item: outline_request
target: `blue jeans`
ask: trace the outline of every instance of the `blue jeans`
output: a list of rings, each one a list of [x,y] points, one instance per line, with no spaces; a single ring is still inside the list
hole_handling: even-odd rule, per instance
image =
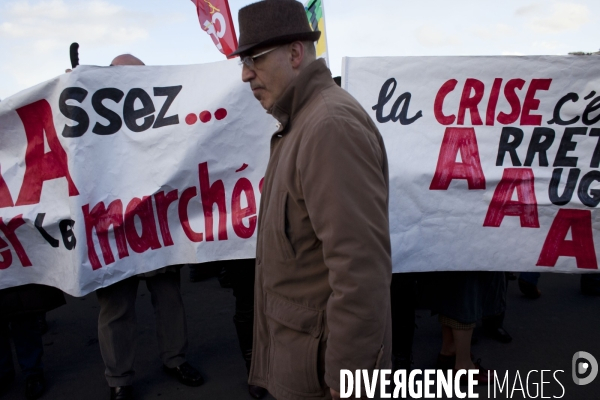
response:
[[[11,375],[15,373],[12,357],[10,342],[11,336],[14,343],[18,362],[23,373],[26,377],[43,372],[43,366],[42,362],[43,348],[42,336],[37,323],[39,314],[29,314],[10,321],[4,320],[0,320],[0,377]]]

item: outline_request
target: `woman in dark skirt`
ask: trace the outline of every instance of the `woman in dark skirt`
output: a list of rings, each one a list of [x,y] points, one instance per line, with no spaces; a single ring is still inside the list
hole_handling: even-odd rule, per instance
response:
[[[459,271],[455,272],[441,272],[436,276],[435,293],[432,306],[432,312],[439,315],[439,319],[442,326],[442,347],[438,360],[438,368],[459,370],[464,369],[479,369],[479,374],[475,376],[478,383],[487,383],[487,370],[481,367],[478,362],[473,362],[471,355],[471,338],[477,321],[486,316],[498,315],[504,312],[505,306],[505,288],[506,282],[503,272],[476,271]]]
[[[46,312],[65,304],[63,292],[55,288],[41,285],[29,284],[0,290],[0,393],[5,391],[13,384],[15,377],[15,371],[10,344],[11,336],[14,343],[18,362],[26,380],[25,394],[27,399],[38,399],[45,390],[45,384],[42,359],[43,352],[42,333],[39,321]]]

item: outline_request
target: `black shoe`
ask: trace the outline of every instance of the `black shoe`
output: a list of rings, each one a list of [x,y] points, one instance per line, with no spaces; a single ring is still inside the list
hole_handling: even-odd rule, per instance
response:
[[[248,387],[248,391],[250,395],[251,396],[256,399],[260,399],[264,397],[265,397],[268,392],[266,389],[259,386],[249,384]]]
[[[110,388],[110,400],[132,400],[134,399],[133,394],[133,387],[130,385],[127,386],[113,387]]]
[[[532,284],[532,283],[519,279],[518,282],[519,288],[520,290],[526,298],[532,299],[536,299],[540,297],[541,296],[541,292],[536,285]]]
[[[506,344],[511,342],[512,338],[510,334],[503,328],[501,327],[497,327],[499,328],[484,328],[484,331],[486,335],[495,340],[501,343],[505,343]]]
[[[199,386],[203,384],[204,380],[202,376],[198,370],[192,366],[188,362],[184,362],[184,363],[177,367],[173,368],[169,368],[164,366],[165,371],[170,375],[176,377],[179,381],[181,383],[188,386]]]
[[[45,390],[45,381],[44,377],[42,373],[36,373],[38,374],[31,375],[26,378],[25,387],[25,395],[28,400],[39,399],[37,398],[41,397]]]

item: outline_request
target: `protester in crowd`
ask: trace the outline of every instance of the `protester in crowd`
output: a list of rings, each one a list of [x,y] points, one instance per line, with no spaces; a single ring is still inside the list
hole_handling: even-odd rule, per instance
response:
[[[248,83],[256,99],[279,123],[271,141],[271,154],[264,179],[258,227],[255,297],[255,328],[250,383],[266,387],[277,399],[320,398],[339,398],[341,369],[391,368],[391,332],[390,301],[391,265],[388,214],[388,165],[383,141],[374,123],[355,99],[335,84],[325,63],[316,59],[314,43],[321,33],[310,28],[303,5],[295,0],[265,0],[243,7],[239,13],[240,38],[238,51],[243,63],[242,80]]]
[[[15,374],[10,343],[11,335],[15,346],[17,359],[25,378],[25,394],[27,399],[36,399],[42,396],[45,391],[45,382],[42,359],[43,353],[42,331],[40,329],[39,320],[43,314],[65,304],[64,294],[58,289],[48,286],[29,284],[0,290],[0,395],[10,388],[15,379]]]
[[[102,357],[106,368],[105,375],[111,392],[110,396],[111,400],[133,399],[132,387],[134,376],[134,363],[137,331],[136,326],[135,304],[139,282],[144,279],[151,295],[151,301],[155,311],[157,332],[161,360],[166,373],[175,377],[183,384],[190,386],[201,386],[204,381],[200,372],[186,361],[185,353],[188,345],[186,319],[184,307],[180,291],[180,266],[170,266],[155,271],[131,277],[96,291],[97,297],[100,304],[100,312],[98,322],[98,335]],[[117,57],[111,62],[110,66],[135,65],[145,65],[142,61],[131,55],[125,54]]]
[[[505,301],[501,301],[505,288],[501,280],[502,272],[475,271],[436,272],[434,296],[432,306],[432,312],[439,315],[439,319],[442,326],[442,348],[439,355],[436,368],[444,370],[452,369],[456,371],[461,370],[478,369],[479,373],[474,376],[479,383],[488,383],[488,370],[481,366],[480,359],[474,362],[471,351],[471,342],[473,331],[477,322],[485,316],[499,315],[505,311]]]
[[[494,274],[492,290],[488,292],[484,300],[484,313],[482,323],[483,332],[489,337],[501,343],[507,344],[512,341],[512,336],[508,333],[504,327],[507,291],[508,287],[507,276],[506,272],[490,272]]]
[[[235,312],[233,319],[242,356],[245,362],[246,367],[248,374],[250,371],[252,355],[254,308],[255,259],[242,259],[236,260],[217,261],[200,264],[193,264],[195,276],[204,276],[208,275],[199,271],[204,267],[209,271],[220,271],[219,276],[219,282],[223,288],[232,288],[235,299]],[[257,399],[263,398],[267,393],[266,389],[256,385],[248,384],[248,391],[251,396]]]

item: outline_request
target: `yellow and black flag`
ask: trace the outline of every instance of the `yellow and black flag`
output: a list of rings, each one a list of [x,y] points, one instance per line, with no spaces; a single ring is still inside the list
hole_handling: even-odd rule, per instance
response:
[[[324,58],[329,66],[326,33],[324,8],[323,3],[324,0],[308,0],[305,4],[305,8],[309,22],[313,30],[317,30],[321,31],[321,36],[316,45],[317,58]]]

